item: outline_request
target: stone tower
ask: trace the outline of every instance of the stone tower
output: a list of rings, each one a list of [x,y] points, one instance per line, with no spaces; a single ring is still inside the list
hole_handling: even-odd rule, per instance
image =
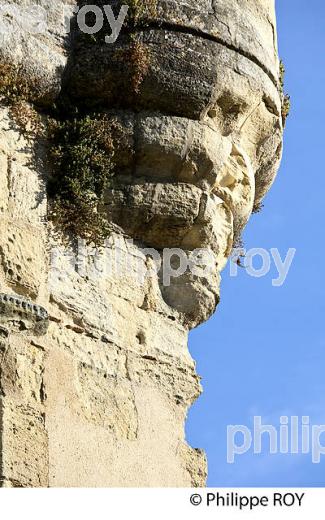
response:
[[[274,0],[149,0],[140,4],[134,1],[38,1],[41,13],[29,8],[34,1],[10,0],[11,16],[2,16],[0,26],[0,227],[0,485],[8,487],[87,486],[204,486],[208,467],[204,453],[187,445],[183,431],[188,409],[200,393],[200,381],[187,347],[189,330],[211,317],[219,300],[220,274],[231,252],[235,240],[273,182],[281,159],[284,101],[277,49]],[[46,128],[60,98],[62,119],[72,117],[66,106],[74,106],[84,118],[96,111],[96,118],[113,121],[121,134],[114,155],[114,182],[107,186],[96,209],[110,224],[110,236],[99,251],[85,240],[64,241],[49,216],[48,180],[53,174]],[[130,7],[118,40],[107,44],[102,37],[110,32],[105,24],[99,34],[85,35],[78,25],[77,10],[88,5],[111,6],[116,16],[123,3]],[[71,32],[67,32],[67,22],[71,18]]]

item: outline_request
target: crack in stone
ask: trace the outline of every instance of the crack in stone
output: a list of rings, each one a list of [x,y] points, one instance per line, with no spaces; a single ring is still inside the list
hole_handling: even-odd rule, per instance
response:
[[[152,30],[161,31],[167,31],[190,35],[203,39],[217,43],[237,53],[251,61],[261,69],[270,79],[277,89],[279,89],[279,84],[278,80],[266,66],[254,54],[239,48],[232,44],[215,35],[212,35],[200,29],[180,25],[171,22],[155,21],[150,21],[142,26],[137,27],[137,32],[148,32]],[[131,29],[123,31],[127,33],[133,33],[135,29]]]

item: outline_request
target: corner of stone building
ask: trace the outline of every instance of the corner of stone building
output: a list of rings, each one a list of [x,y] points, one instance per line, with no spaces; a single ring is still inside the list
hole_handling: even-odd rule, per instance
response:
[[[54,101],[63,90],[77,106],[90,113],[94,104],[104,117],[113,116],[127,135],[128,147],[116,153],[117,183],[106,189],[103,206],[113,230],[101,252],[81,241],[67,244],[59,239],[48,217],[48,197],[46,186],[50,174],[46,139],[22,131],[11,109],[0,97],[0,487],[204,487],[207,480],[207,460],[203,451],[187,445],[184,428],[188,410],[201,393],[200,379],[187,347],[189,330],[211,317],[219,301],[220,273],[226,263],[236,238],[273,182],[281,159],[283,131],[273,1],[242,0],[220,1],[208,12],[190,1],[184,10],[178,2],[158,0],[156,16],[134,30],[133,38],[151,55],[144,74],[136,69],[131,77],[128,64],[116,59],[115,48],[75,37],[72,61],[59,11],[65,2],[43,2],[49,12],[50,27],[45,35],[27,36],[13,18],[8,41],[0,45],[0,63],[13,62],[37,88],[35,95],[25,106],[36,109],[45,125]],[[165,249],[181,248],[196,268],[164,283],[163,271],[155,271],[151,254],[154,248],[161,261]],[[201,257],[192,253],[203,248],[209,255],[213,270],[203,274]],[[130,99],[120,100],[126,80],[134,84],[135,77],[139,82]],[[122,33],[118,56],[130,55],[128,35]],[[174,273],[180,267],[169,258]],[[17,7],[24,5],[24,0],[16,0]]]

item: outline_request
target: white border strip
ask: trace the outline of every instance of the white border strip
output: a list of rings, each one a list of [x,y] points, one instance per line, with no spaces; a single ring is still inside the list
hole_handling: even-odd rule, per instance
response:
[[[0,517],[15,520],[38,520],[76,519],[80,520],[103,519],[135,517],[142,520],[156,518],[172,519],[177,518],[195,519],[204,517],[223,519],[251,518],[259,520],[263,518],[300,518],[306,520],[308,513],[312,514],[313,520],[324,519],[325,501],[325,488],[242,488],[230,489],[226,488],[186,489],[119,489],[0,489]],[[243,505],[248,499],[250,504],[260,503],[252,507]],[[191,497],[193,502],[203,500],[199,505],[191,505]],[[239,508],[240,500],[243,507]]]

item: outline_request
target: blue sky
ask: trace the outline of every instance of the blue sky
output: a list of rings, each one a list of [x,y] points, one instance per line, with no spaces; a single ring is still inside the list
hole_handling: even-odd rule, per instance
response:
[[[325,424],[325,258],[324,235],[325,211],[324,143],[325,107],[324,96],[325,74],[325,0],[277,0],[277,7],[280,54],[286,65],[286,89],[291,95],[292,107],[286,128],[284,156],[278,178],[266,199],[263,212],[252,217],[244,235],[246,248],[277,248],[283,258],[289,248],[296,248],[297,252],[283,287],[272,287],[272,280],[277,272],[273,262],[270,274],[261,278],[250,277],[244,270],[240,270],[238,277],[230,278],[228,265],[223,274],[222,301],[214,317],[190,334],[190,350],[197,363],[197,369],[203,380],[204,393],[190,410],[187,425],[187,439],[192,446],[204,448],[208,455],[209,467],[208,486],[325,486],[325,455],[319,464],[312,464],[310,455],[269,455],[265,441],[261,455],[254,455],[251,450],[235,459],[235,464],[227,464],[226,431],[229,424],[241,424],[251,428],[254,415],[262,416],[264,424],[273,424],[278,430],[280,416],[309,416],[311,424]],[[320,439],[325,446],[325,433]]]

